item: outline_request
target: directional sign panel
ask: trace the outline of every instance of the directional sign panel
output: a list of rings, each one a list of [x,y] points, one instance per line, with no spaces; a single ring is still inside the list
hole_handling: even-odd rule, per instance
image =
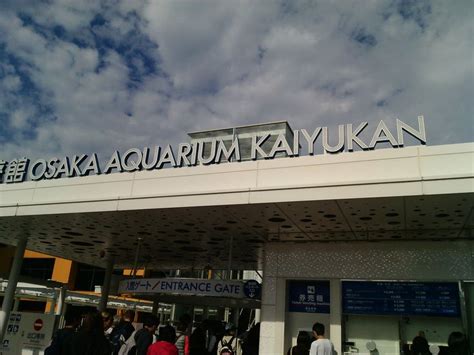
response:
[[[290,280],[288,286],[288,293],[289,297],[288,302],[288,311],[291,312],[316,313],[330,313],[330,285],[329,281],[320,281],[310,280],[306,281],[296,280]]]

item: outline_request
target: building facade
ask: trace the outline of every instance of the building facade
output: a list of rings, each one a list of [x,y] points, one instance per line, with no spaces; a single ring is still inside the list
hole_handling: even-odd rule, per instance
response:
[[[138,265],[153,269],[210,269],[263,270],[263,289],[261,308],[260,354],[281,354],[291,345],[299,331],[309,330],[315,321],[322,321],[339,354],[356,347],[363,353],[368,342],[373,341],[379,351],[396,352],[420,330],[424,330],[435,344],[443,345],[447,334],[454,329],[472,334],[473,315],[474,245],[472,232],[473,166],[474,144],[440,145],[289,157],[226,163],[169,169],[124,172],[120,174],[98,175],[0,185],[0,242],[15,246],[19,238],[27,238],[28,249],[104,267],[111,262],[115,268],[133,267],[138,243],[140,247]],[[350,308],[347,303],[363,301],[350,299],[350,286],[363,287],[364,292],[373,292],[373,282],[378,283],[383,292],[395,288],[406,290],[417,284],[428,290],[440,286],[449,288],[446,300],[455,302],[452,315],[439,315],[440,305],[420,312],[364,305],[366,311]],[[307,294],[299,292],[306,286]],[[457,291],[450,290],[455,283]]]

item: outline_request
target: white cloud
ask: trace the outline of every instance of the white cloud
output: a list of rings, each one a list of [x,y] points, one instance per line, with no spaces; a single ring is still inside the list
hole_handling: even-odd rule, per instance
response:
[[[472,141],[473,83],[472,22],[468,13],[473,5],[469,1],[418,3],[414,9],[400,8],[403,4],[391,1],[339,2],[292,1],[287,3],[246,1],[232,2],[213,1],[85,2],[58,0],[53,3],[16,8],[13,2],[0,13],[0,27],[7,52],[19,59],[16,69],[11,63],[4,63],[0,91],[0,105],[12,108],[9,113],[9,139],[0,138],[2,159],[14,158],[18,155],[37,156],[62,155],[95,151],[109,153],[113,150],[155,144],[172,144],[185,139],[185,132],[277,120],[288,120],[294,128],[311,128],[324,125],[398,118],[414,123],[418,114],[425,114],[430,144],[438,144]],[[22,80],[20,68],[36,87],[34,97],[21,91]],[[20,11],[27,13],[38,27],[26,23],[17,16]],[[48,107],[55,119],[41,120],[43,107]],[[103,23],[90,29],[89,23],[100,13]],[[57,25],[64,26],[64,36],[56,37],[52,30]],[[28,136],[24,131],[28,129],[35,134]],[[29,102],[22,108],[21,99]]]

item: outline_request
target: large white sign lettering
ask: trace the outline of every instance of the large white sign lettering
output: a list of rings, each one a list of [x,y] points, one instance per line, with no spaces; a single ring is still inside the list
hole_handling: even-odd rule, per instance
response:
[[[35,181],[68,177],[107,174],[114,172],[131,172],[145,170],[161,169],[166,166],[175,168],[180,167],[202,165],[217,164],[222,161],[231,162],[238,162],[244,159],[272,159],[279,153],[291,157],[299,156],[302,148],[310,155],[315,155],[315,146],[319,143],[322,152],[332,154],[345,151],[350,152],[354,151],[356,146],[362,150],[368,150],[375,149],[378,143],[388,143],[394,148],[403,147],[405,143],[405,133],[416,139],[422,144],[426,144],[426,134],[423,116],[418,116],[418,129],[396,119],[396,134],[392,133],[384,121],[380,121],[373,133],[369,142],[364,142],[359,135],[368,127],[368,122],[362,122],[355,129],[352,124],[339,125],[337,130],[338,136],[337,143],[330,144],[328,127],[317,127],[313,132],[302,129],[293,131],[293,141],[289,142],[284,134],[277,135],[271,149],[265,151],[264,144],[269,138],[270,134],[259,136],[255,135],[251,137],[250,155],[246,157],[241,157],[240,142],[238,136],[229,142],[218,138],[203,142],[181,143],[175,150],[171,145],[130,149],[122,154],[116,150],[105,164],[100,164],[96,153],[89,155],[84,154],[71,157],[40,159],[35,161],[25,158],[8,161],[0,160],[0,183],[16,183],[28,180]]]

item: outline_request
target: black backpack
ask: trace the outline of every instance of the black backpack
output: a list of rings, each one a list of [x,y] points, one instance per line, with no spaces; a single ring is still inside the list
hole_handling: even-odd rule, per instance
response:
[[[110,341],[112,345],[114,355],[117,355],[120,350],[122,346],[128,339],[134,331],[135,330],[131,322],[122,322],[113,330],[110,336]]]
[[[232,342],[233,342],[235,337],[234,336],[228,341],[223,340],[225,339],[221,339],[221,345],[222,345],[219,355],[233,355],[235,354],[234,350],[232,346]]]

